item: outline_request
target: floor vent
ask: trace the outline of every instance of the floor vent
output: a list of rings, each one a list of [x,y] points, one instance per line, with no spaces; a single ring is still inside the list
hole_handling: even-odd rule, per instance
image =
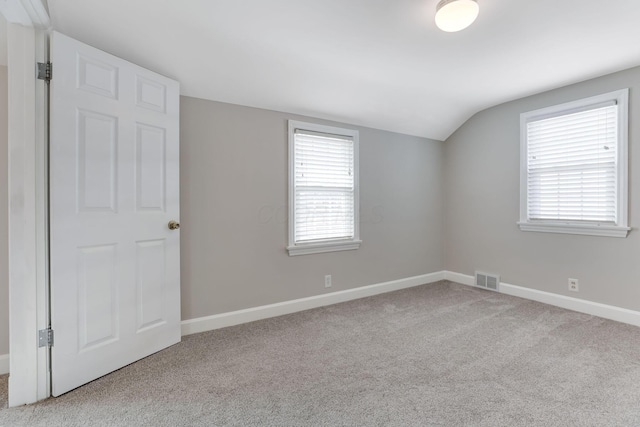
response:
[[[500,279],[498,275],[494,275],[477,271],[475,273],[475,286],[482,288],[491,290],[498,291],[499,287]]]

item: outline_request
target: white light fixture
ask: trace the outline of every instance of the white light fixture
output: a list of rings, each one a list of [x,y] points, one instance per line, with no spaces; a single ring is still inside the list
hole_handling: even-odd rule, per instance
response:
[[[436,10],[435,20],[437,27],[446,32],[456,32],[465,29],[475,21],[479,12],[479,6],[476,0],[441,0],[438,4]]]

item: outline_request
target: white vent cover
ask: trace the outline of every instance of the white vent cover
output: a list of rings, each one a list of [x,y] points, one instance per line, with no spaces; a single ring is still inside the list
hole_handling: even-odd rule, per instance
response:
[[[500,279],[499,275],[495,275],[477,271],[475,273],[475,286],[491,290],[498,291],[499,287]]]

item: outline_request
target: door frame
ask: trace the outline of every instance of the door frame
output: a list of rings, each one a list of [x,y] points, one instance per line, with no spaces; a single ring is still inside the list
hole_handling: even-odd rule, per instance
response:
[[[9,232],[9,292],[10,350],[9,407],[32,403],[50,397],[49,348],[38,346],[38,330],[49,327],[48,270],[48,168],[47,91],[46,84],[36,78],[35,67],[36,62],[46,62],[48,58],[48,33],[50,21],[44,0],[6,0],[0,3],[0,11],[7,21],[8,81],[8,120]]]

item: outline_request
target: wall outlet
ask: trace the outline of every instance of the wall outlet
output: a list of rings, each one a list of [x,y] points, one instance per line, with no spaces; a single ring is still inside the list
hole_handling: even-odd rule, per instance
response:
[[[332,286],[332,276],[330,275],[325,275],[325,288],[328,288]]]
[[[574,279],[570,278],[568,280],[568,287],[569,291],[578,292],[579,290],[579,283],[578,279]]]

